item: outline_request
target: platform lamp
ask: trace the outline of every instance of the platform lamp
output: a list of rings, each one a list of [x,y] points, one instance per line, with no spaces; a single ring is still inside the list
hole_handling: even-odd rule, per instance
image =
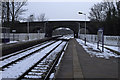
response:
[[[85,34],[84,38],[85,44],[86,46],[86,14],[79,11],[78,14],[82,14],[85,15]]]
[[[28,19],[27,20],[27,27],[28,39],[29,40],[30,27],[30,22],[32,22],[33,15],[30,15]]]
[[[27,38],[29,41],[29,20],[28,18],[27,25]]]

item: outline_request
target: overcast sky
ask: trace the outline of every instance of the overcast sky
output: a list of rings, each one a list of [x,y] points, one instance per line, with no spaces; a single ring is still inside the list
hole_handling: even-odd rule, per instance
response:
[[[79,20],[77,19],[81,20],[85,20],[85,16],[83,15],[78,15],[78,11],[80,11],[87,14],[88,16],[89,14],[90,9],[94,4],[98,3],[98,1],[88,0],[29,0],[28,3],[28,5],[26,7],[28,10],[24,16],[27,17],[32,14],[35,15],[36,19],[37,17],[38,16],[43,13],[45,13],[46,17],[50,20],[53,19],[51,20],[55,19],[53,20],[60,19],[72,19]],[[103,0],[99,0],[99,2],[101,1]]]

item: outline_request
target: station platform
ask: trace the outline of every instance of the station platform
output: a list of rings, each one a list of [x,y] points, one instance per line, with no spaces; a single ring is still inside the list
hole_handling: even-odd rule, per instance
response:
[[[55,40],[59,37],[61,36],[56,36],[54,37],[46,37],[42,39],[31,40],[23,41],[19,41],[15,43],[7,44],[1,44],[0,47],[1,53],[0,51],[1,55],[0,56],[4,56],[15,52],[18,51],[25,49],[29,47],[31,47],[38,44],[42,43],[46,41]]]
[[[90,56],[84,49],[76,40],[77,39],[70,39],[69,43],[64,55],[60,64],[59,69],[56,73],[55,78],[57,80],[61,79],[66,80],[71,80],[75,79],[80,80],[119,80],[119,76],[120,72],[118,66],[119,68],[119,61],[120,63],[119,59],[114,58],[110,58],[109,60],[103,58],[91,57]]]

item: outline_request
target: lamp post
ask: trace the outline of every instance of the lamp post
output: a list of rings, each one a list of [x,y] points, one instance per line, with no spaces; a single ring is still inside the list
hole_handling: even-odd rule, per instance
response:
[[[85,15],[85,34],[84,38],[85,44],[86,46],[86,14],[81,12],[78,12],[78,14],[82,14]]]
[[[38,34],[38,40],[40,37],[40,30],[37,30]]]
[[[27,37],[29,41],[29,19],[28,18],[27,26],[27,30],[28,36],[27,34],[28,37]]]
[[[80,39],[80,23],[78,23],[79,27],[78,35]]]
[[[26,20],[28,20],[27,24],[27,28],[28,38],[29,41],[29,39],[30,27],[30,22],[34,21],[33,20],[33,15],[30,15],[28,19]]]
[[[27,36],[26,34],[27,40],[29,40],[29,18],[24,18],[23,21],[26,21],[26,25],[27,23],[26,28],[26,32]]]

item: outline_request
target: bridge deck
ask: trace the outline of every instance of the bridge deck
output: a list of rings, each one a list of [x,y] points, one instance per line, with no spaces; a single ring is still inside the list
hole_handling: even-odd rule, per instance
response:
[[[110,80],[116,80],[118,77],[118,59],[112,58],[111,58],[108,60],[94,57],[90,57],[88,53],[86,53],[86,52],[80,44],[79,46],[79,44],[75,39],[71,39],[69,42],[68,46],[61,62],[59,70],[58,70],[56,75],[56,79],[62,78],[63,79],[68,79],[66,78],[70,79],[74,78],[79,79],[99,79],[101,78],[106,80],[107,77]]]

